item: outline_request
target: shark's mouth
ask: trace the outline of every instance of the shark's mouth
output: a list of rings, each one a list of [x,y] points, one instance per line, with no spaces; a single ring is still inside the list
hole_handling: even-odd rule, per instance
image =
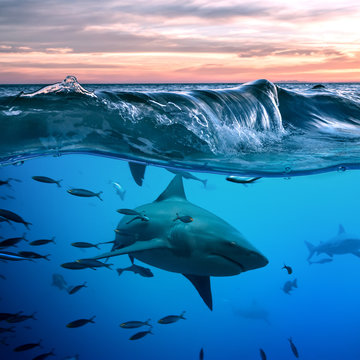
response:
[[[240,266],[241,271],[244,272],[246,271],[245,267],[240,263],[224,255],[222,255],[217,253],[213,253],[211,254],[222,258],[229,262],[230,262],[238,266],[239,268]]]

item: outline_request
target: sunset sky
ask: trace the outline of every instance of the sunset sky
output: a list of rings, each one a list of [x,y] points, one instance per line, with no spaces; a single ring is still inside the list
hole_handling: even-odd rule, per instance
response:
[[[360,4],[358,0],[326,1],[320,0],[220,1],[203,0],[185,1],[134,0],[130,1],[60,0],[0,0],[0,83],[49,83],[62,80],[66,75],[75,75],[81,83],[216,82],[241,82],[263,78],[273,81],[289,80],[310,81],[360,81]]]

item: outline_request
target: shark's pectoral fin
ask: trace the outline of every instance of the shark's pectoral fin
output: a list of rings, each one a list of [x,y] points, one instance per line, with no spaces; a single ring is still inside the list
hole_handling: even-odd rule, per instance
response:
[[[168,243],[161,239],[155,238],[156,239],[152,239],[144,241],[139,241],[135,243],[116,250],[99,255],[92,258],[97,260],[125,254],[130,254],[142,251],[146,251],[156,249],[165,248],[169,248],[169,247]]]
[[[142,186],[145,174],[146,166],[147,165],[131,162],[129,162],[129,165],[131,173],[137,185]]]
[[[194,286],[205,303],[209,308],[211,311],[213,306],[212,301],[212,295],[211,290],[210,277],[208,276],[202,276],[186,274],[183,274]]]

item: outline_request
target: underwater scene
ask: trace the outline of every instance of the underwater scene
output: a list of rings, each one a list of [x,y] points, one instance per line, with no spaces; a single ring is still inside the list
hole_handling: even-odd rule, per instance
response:
[[[359,359],[360,293],[357,276],[360,265],[359,185],[360,151],[360,84],[271,83],[265,79],[243,84],[91,84],[81,85],[73,75],[63,81],[43,87],[36,85],[0,85],[0,359],[179,359],[278,359]]]

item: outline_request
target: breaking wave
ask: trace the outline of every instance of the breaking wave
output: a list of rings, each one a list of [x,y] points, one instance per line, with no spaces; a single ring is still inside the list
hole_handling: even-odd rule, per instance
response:
[[[0,93],[0,164],[16,163],[32,157],[73,153],[85,153],[119,158],[154,165],[200,171],[231,174],[272,176],[297,175],[326,171],[360,168],[360,87],[352,86],[350,90],[334,86],[330,89],[319,86],[312,88],[307,85],[294,90],[278,86],[266,80],[259,80],[232,88],[188,90],[188,86],[178,85],[177,91],[168,91],[164,85],[158,88],[149,86],[141,91],[127,90],[118,91],[114,86],[105,85],[93,91],[87,90],[78,83],[75,77],[69,76],[63,81],[29,93],[21,92],[15,95],[10,88],[1,88]]]

